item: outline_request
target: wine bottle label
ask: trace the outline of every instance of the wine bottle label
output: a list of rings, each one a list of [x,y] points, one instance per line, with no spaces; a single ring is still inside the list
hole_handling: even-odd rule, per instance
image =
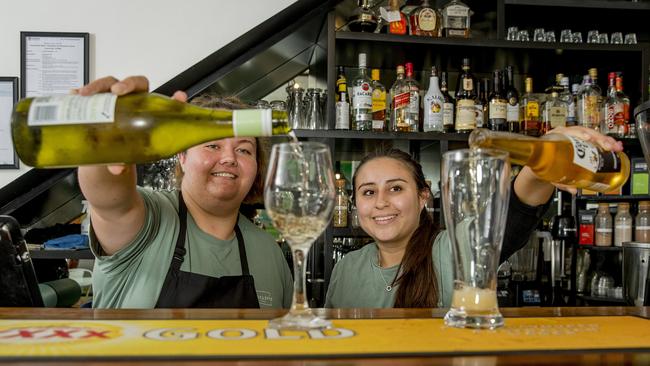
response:
[[[601,151],[591,144],[572,136],[565,135],[569,140],[573,146],[573,150],[574,154],[573,159],[573,163],[585,169],[594,173],[606,173],[619,172],[621,169],[621,161],[616,153],[608,151]]]
[[[443,106],[443,125],[448,126],[453,126],[454,124],[454,107],[453,103],[444,103]]]
[[[483,106],[482,104],[475,104],[476,120],[476,127],[480,128],[483,127],[483,121],[484,117]]]
[[[503,101],[497,100],[492,100],[489,104],[489,119],[506,119],[507,115],[507,103]]]
[[[512,104],[508,103],[507,108],[507,117],[506,117],[508,122],[513,122],[517,121],[517,123],[520,119],[520,108],[518,103]]]
[[[476,124],[476,112],[474,100],[470,99],[459,99],[457,101],[456,114],[457,112],[456,127],[457,130],[470,130],[475,128]]]
[[[74,95],[39,97],[33,99],[28,114],[27,122],[28,126],[62,125],[67,124],[98,123],[110,123],[114,122],[115,110],[117,96],[110,93],[103,93],[87,97]]]
[[[272,136],[272,109],[241,109],[239,110],[233,110],[233,115],[232,119],[234,136]]]
[[[335,125],[335,129],[350,129],[349,119],[350,115],[349,107],[349,103],[344,101],[340,101],[336,103]]]

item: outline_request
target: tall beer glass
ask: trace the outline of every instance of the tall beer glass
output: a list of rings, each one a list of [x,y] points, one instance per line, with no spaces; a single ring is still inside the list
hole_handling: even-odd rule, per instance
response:
[[[446,225],[451,242],[454,259],[454,286],[451,307],[445,316],[445,322],[448,326],[492,329],[503,325],[503,318],[499,311],[496,297],[497,270],[507,214],[510,186],[510,165],[508,161],[508,153],[489,149],[467,149],[450,151],[444,154],[442,164],[442,200]]]

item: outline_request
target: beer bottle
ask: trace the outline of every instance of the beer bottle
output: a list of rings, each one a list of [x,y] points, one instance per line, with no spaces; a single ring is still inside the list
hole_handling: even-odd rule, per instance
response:
[[[602,192],[608,192],[619,188],[627,181],[630,170],[630,163],[626,153],[605,151],[590,143],[569,135],[558,134],[547,134],[538,138],[513,133],[492,131],[485,129],[477,129],[469,135],[469,144],[471,148],[492,148],[509,152],[511,162],[520,165],[527,165],[541,179],[551,182]]]

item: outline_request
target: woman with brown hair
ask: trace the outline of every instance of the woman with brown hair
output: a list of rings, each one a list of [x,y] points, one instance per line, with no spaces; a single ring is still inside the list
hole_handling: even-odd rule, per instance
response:
[[[453,259],[450,239],[446,231],[440,231],[425,208],[425,203],[431,193],[420,164],[403,151],[393,149],[366,156],[358,166],[353,177],[353,202],[356,206],[361,228],[375,240],[359,250],[349,253],[335,265],[326,297],[326,307],[346,308],[355,307],[379,308],[386,307],[446,307],[450,306],[453,287]],[[513,182],[501,255],[501,261],[506,259],[524,245],[548,207],[555,186],[539,179],[528,167],[524,167]],[[622,144],[595,131],[581,127],[567,128],[558,128],[555,132],[572,135],[594,143],[606,150],[622,151]]]
[[[90,206],[91,228],[91,248],[96,257],[93,281],[93,308],[142,308],[215,307],[226,308],[290,307],[292,294],[292,281],[289,269],[282,253],[272,236],[258,228],[240,213],[242,202],[254,203],[260,199],[263,187],[263,168],[265,164],[258,140],[252,137],[235,137],[206,142],[192,147],[178,155],[179,182],[178,189],[172,192],[158,192],[136,186],[136,171],[133,165],[111,166],[82,166],[78,171],[80,187]],[[131,77],[119,82],[113,78],[100,79],[77,91],[83,95],[110,91],[118,95],[148,90],[148,81],[142,77]],[[209,108],[242,108],[241,104],[221,100],[211,95],[193,99],[192,103]],[[187,98],[185,93],[177,92],[174,97],[184,102]]]

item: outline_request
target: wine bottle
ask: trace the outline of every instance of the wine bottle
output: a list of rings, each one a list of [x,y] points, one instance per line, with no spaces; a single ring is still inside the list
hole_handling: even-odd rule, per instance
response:
[[[105,93],[91,96],[79,96],[75,95],[27,98],[17,104],[12,115],[11,126],[13,140],[16,152],[24,163],[37,168],[66,167],[94,164],[125,163],[144,163],[166,158],[197,144],[216,139],[237,136],[265,136],[286,134],[290,131],[286,112],[267,109],[251,109],[233,110],[204,108],[171,99],[163,95],[140,93],[121,96]]]
[[[469,147],[474,148],[492,148],[509,152],[511,162],[520,165],[527,165],[539,178],[547,181],[600,192],[609,192],[617,189],[627,182],[630,171],[630,163],[626,153],[605,151],[590,143],[571,136],[557,133],[545,135],[538,138],[513,133],[492,131],[485,129],[477,129],[469,135]]]

